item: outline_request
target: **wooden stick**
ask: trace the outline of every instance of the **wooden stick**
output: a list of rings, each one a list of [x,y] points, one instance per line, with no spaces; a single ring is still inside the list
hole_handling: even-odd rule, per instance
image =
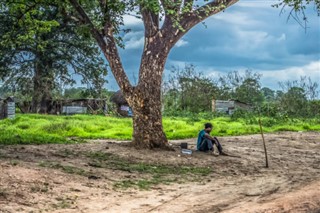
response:
[[[260,130],[263,142],[264,150],[265,154],[266,168],[269,168],[268,159],[267,150],[264,137],[262,126],[260,116],[259,118],[259,122]]]

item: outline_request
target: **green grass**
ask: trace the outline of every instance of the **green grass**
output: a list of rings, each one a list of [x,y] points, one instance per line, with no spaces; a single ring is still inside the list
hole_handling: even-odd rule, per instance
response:
[[[176,178],[171,178],[160,176],[154,176],[151,178],[147,179],[129,180],[124,180],[116,182],[114,185],[115,188],[127,189],[128,188],[137,188],[143,190],[149,190],[151,186],[162,184],[169,184],[173,182],[177,182]]]
[[[177,183],[185,181],[197,181],[202,180],[201,176],[202,177],[206,176],[212,173],[212,169],[208,167],[181,166],[166,165],[158,163],[154,164],[142,162],[133,162],[128,159],[122,158],[114,154],[102,152],[90,152],[85,154],[92,161],[88,164],[94,167],[105,168],[127,172],[130,174],[136,173],[145,175],[141,178],[135,178],[116,181],[113,187],[118,188],[122,188],[124,189],[132,187],[137,188],[144,190],[148,190],[152,186],[160,184],[168,184],[173,182]],[[147,175],[148,177],[144,177]]]
[[[158,164],[149,164],[141,162],[131,162],[127,160],[110,153],[98,152],[89,152],[86,156],[92,159],[94,163],[91,163],[91,166],[99,165],[96,167],[101,167],[124,171],[133,172],[145,173],[161,175],[175,174],[178,175],[193,174],[205,176],[209,174],[212,171],[208,168],[199,167],[177,166]]]
[[[119,171],[122,173],[127,173],[129,177],[123,177],[115,181],[113,185],[115,189],[126,189],[131,187],[146,190],[155,185],[161,184],[180,183],[187,181],[201,181],[206,176],[212,173],[212,168],[208,167],[204,167],[169,165],[158,163],[150,163],[133,161],[133,159],[121,157],[115,154],[98,151],[99,152],[74,152],[66,150],[63,152],[68,153],[68,158],[74,158],[73,154],[79,157],[80,156],[87,160],[89,166],[107,169],[110,171]],[[85,168],[76,167],[73,165],[64,165],[58,162],[48,161],[41,161],[37,166],[59,170],[65,173],[83,176],[90,178],[92,176],[99,177],[109,173],[94,173],[100,170],[95,170],[91,168]],[[46,184],[45,187],[35,186],[31,189],[31,192],[48,192],[48,187]]]
[[[26,115],[18,114],[15,120],[0,120],[0,144],[33,144],[56,143],[69,143],[80,142],[84,139],[107,139],[130,140],[132,133],[132,118],[126,118],[108,117],[96,115],[83,115],[65,116],[43,115],[30,114]],[[249,120],[243,119],[239,119],[235,121],[228,117],[219,117],[208,120],[202,118],[172,117],[163,117],[164,128],[167,135],[168,139],[180,139],[196,137],[199,130],[202,129],[205,122],[212,122],[215,128],[212,134],[217,136],[242,135],[259,133],[258,121],[254,118]],[[293,119],[279,120],[272,118],[262,118],[265,132],[288,131],[320,131],[320,123],[319,119],[311,119],[305,120]]]
[[[39,166],[42,167],[46,167],[60,170],[66,173],[73,174],[75,174],[83,176],[88,176],[87,172],[84,170],[80,168],[72,166],[67,165],[63,165],[59,163],[51,162],[46,162],[48,161],[39,163]]]

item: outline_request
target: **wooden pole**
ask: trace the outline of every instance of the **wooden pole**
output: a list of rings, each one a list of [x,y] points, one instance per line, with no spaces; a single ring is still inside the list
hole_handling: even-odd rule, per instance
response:
[[[263,142],[264,152],[265,154],[266,168],[269,168],[268,159],[267,150],[265,141],[263,131],[260,116],[259,118],[259,122],[260,130]]]

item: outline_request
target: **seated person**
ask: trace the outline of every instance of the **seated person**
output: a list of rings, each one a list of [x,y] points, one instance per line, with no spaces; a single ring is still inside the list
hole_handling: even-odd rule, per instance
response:
[[[222,151],[222,147],[220,143],[216,137],[214,137],[210,136],[210,132],[212,131],[213,125],[210,123],[206,123],[205,126],[205,128],[199,132],[198,137],[197,146],[197,150],[200,151],[206,152],[211,151],[213,154],[214,149],[213,145],[215,144],[216,145],[220,155],[228,155]]]

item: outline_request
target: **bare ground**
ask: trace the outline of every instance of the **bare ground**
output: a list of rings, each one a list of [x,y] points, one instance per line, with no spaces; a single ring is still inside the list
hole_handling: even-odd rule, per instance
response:
[[[284,132],[286,133],[270,134],[265,135],[269,153],[270,169],[264,168],[264,157],[260,135],[229,137],[221,138],[221,142],[227,152],[240,157],[218,156],[195,152],[192,156],[181,154],[178,150],[174,152],[137,150],[119,142],[115,143],[108,141],[94,141],[84,144],[62,145],[37,145],[0,146],[0,212],[46,212],[65,213],[140,212],[269,212],[297,212],[320,213],[320,133],[314,132],[302,133]],[[160,164],[178,167],[184,166],[199,167],[209,167],[212,171],[208,176],[196,176],[197,180],[186,177],[179,179],[174,183],[152,185],[149,190],[115,187],[115,183],[125,180],[137,180],[141,178],[148,179],[150,174],[141,173],[134,171],[96,166],[84,153],[97,153],[113,153],[130,162],[143,162],[149,164]],[[194,149],[195,139],[182,140]],[[178,145],[181,141],[172,141],[173,146]]]

